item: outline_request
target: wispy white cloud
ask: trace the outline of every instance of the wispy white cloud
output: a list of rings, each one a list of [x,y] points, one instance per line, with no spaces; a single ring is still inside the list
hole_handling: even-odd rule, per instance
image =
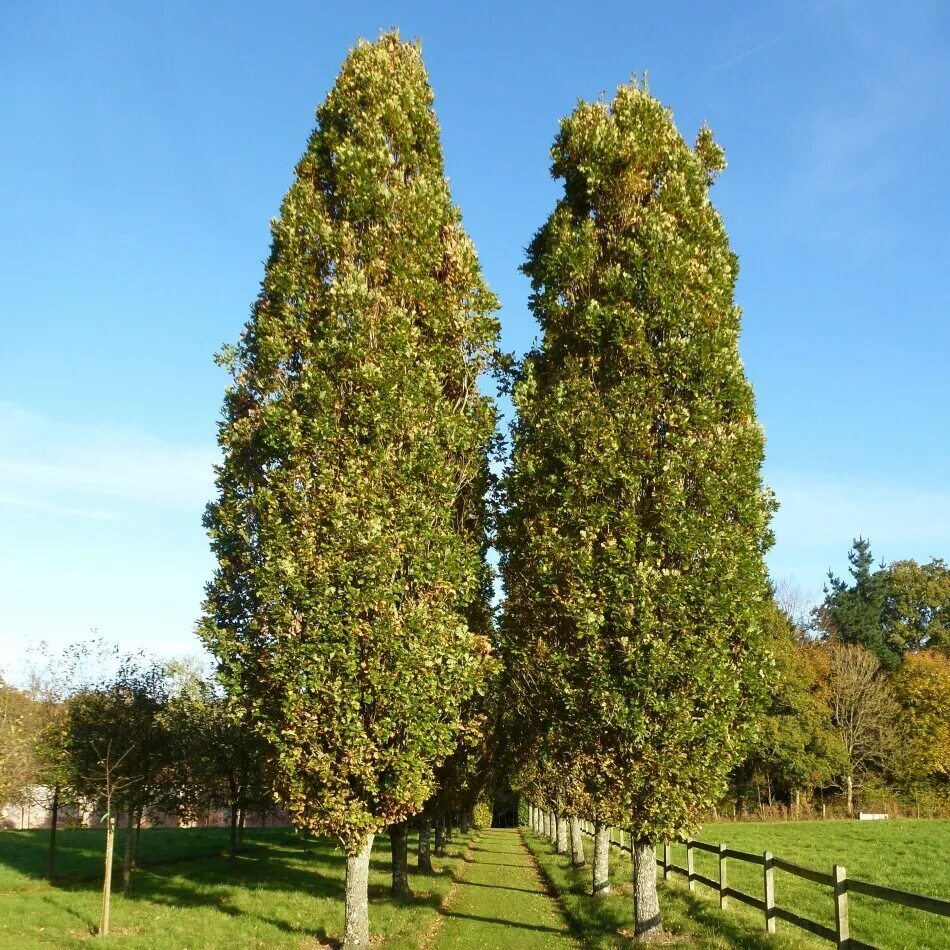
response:
[[[121,504],[138,503],[167,508],[192,508],[202,504],[211,496],[215,447],[172,443],[136,428],[106,424],[65,422],[34,413],[13,403],[0,403],[0,503],[54,514],[96,518],[110,515]]]
[[[894,226],[886,212],[888,197],[901,191],[910,165],[920,148],[925,148],[934,111],[940,109],[941,77],[948,75],[944,56],[915,47],[910,51],[878,28],[868,33],[855,29],[838,31],[842,39],[841,61],[849,64],[848,72],[835,72],[823,77],[822,86],[796,106],[797,118],[791,117],[788,161],[793,173],[785,180],[781,216],[795,231],[823,243],[847,243],[853,253],[877,253],[894,241]],[[894,68],[881,68],[887,62]]]
[[[31,499],[5,495],[0,495],[0,507],[13,508],[23,508],[63,517],[96,520],[110,520],[115,516],[111,512],[97,509],[60,505]]]
[[[736,65],[744,60],[773,47],[782,41],[780,36],[769,41],[758,44],[741,52],[740,53],[713,67],[710,71],[712,73],[723,71]]]

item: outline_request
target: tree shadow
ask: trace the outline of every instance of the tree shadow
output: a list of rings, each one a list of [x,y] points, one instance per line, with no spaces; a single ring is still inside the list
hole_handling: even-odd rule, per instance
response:
[[[535,895],[539,893],[537,889],[524,888],[500,884],[491,884],[471,881],[464,878],[461,882],[464,886],[512,891],[532,894]]]
[[[679,888],[664,887],[661,892],[668,902],[679,906],[683,913],[706,928],[715,932],[729,942],[730,946],[744,950],[774,950],[775,942],[764,931],[757,932],[741,919],[734,917],[730,918],[728,914],[701,897]]]
[[[536,932],[555,934],[562,936],[566,935],[564,929],[538,924],[531,924],[512,920],[505,918],[490,917],[479,915],[463,913],[449,909],[440,910],[441,916],[450,919],[468,920],[492,924],[500,924],[513,930],[526,930]],[[513,941],[514,946],[518,944]]]

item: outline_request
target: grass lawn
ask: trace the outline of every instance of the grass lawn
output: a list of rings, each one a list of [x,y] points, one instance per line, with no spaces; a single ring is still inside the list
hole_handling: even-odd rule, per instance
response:
[[[894,820],[865,822],[849,821],[765,823],[721,823],[705,825],[699,839],[713,844],[723,842],[736,849],[757,853],[770,850],[774,855],[815,870],[830,873],[833,863],[844,865],[850,877],[935,897],[950,898],[950,820]],[[849,912],[852,938],[883,948],[950,948],[950,920],[861,895],[849,894]],[[776,869],[775,874],[776,904],[828,926],[835,926],[831,890]],[[730,859],[729,886],[762,897],[762,868]],[[717,880],[719,863],[715,856],[694,850],[695,871]],[[685,867],[685,846],[673,846],[673,861]],[[750,908],[729,909],[728,914],[739,913],[758,919],[759,914]],[[698,883],[696,893],[717,900],[714,893]],[[778,921],[779,933],[797,929]]]
[[[494,829],[485,832],[472,847],[460,879],[442,912],[443,922],[431,943],[425,944],[427,950],[486,950],[490,948],[512,947],[521,950],[577,950],[578,945],[572,938],[558,903],[550,896],[533,860],[524,845],[519,829]]]
[[[305,842],[286,829],[269,829],[263,845],[249,832],[246,849],[233,863],[226,855],[227,831],[220,829],[143,829],[139,855],[140,869],[134,873],[131,896],[114,895],[109,943],[131,948],[315,948],[335,945],[343,926],[344,865],[341,854],[327,841]],[[60,832],[56,887],[43,882],[47,832],[0,831],[0,946],[21,949],[84,946],[98,924],[103,833],[97,830],[65,830]],[[432,928],[468,840],[457,834],[448,858],[432,860],[441,872],[429,877],[410,874],[417,899],[404,906],[389,899],[390,864],[387,837],[377,836],[370,872],[370,916],[373,933],[384,938],[379,945],[399,950],[419,947],[418,936]]]
[[[526,830],[525,838],[552,887],[556,891],[575,934],[582,946],[596,950],[631,947],[630,935],[633,927],[633,913],[631,892],[631,864],[629,855],[612,848],[610,868],[613,893],[609,897],[594,899],[590,895],[593,848],[591,839],[585,839],[588,863],[586,868],[576,871],[571,868],[568,857],[556,855],[550,842]],[[659,886],[664,926],[673,939],[673,945],[715,950],[730,948],[770,948],[774,950],[803,950],[824,946],[806,935],[782,934],[768,939],[758,918],[740,914],[724,913],[676,882]]]
[[[775,855],[816,870],[830,872],[833,863],[844,864],[850,876],[918,893],[947,898],[950,894],[950,821],[907,821],[875,822],[828,822],[713,824],[705,826],[699,839],[755,853],[769,850]],[[761,913],[733,901],[727,911],[719,911],[717,894],[697,882],[695,892],[689,892],[683,878],[676,876],[668,883],[660,883],[660,894],[665,926],[688,945],[705,948],[752,947],[818,948],[831,946],[780,920],[776,936],[766,937]],[[611,875],[616,893],[602,902],[588,896],[590,867],[578,873],[568,867],[566,858],[556,856],[548,842],[527,831],[526,840],[558,892],[577,933],[589,948],[610,948],[628,945],[619,933],[632,927],[631,868],[629,856],[612,848]],[[852,937],[881,948],[950,948],[950,923],[948,919],[853,894],[849,898]],[[777,904],[831,927],[835,926],[831,890],[775,870]],[[730,860],[730,886],[762,898],[762,867]],[[718,858],[694,850],[695,871],[717,880]],[[685,867],[685,846],[673,846],[673,862]],[[592,843],[587,839],[588,858],[592,858]]]

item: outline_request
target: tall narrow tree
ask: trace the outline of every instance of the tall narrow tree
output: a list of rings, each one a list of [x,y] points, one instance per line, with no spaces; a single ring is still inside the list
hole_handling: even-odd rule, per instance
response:
[[[750,697],[761,692],[761,618],[768,591],[763,561],[771,502],[760,480],[764,441],[738,351],[740,313],[732,297],[738,268],[720,217],[709,201],[709,187],[724,164],[723,152],[705,127],[691,149],[675,128],[670,112],[637,83],[620,87],[613,102],[582,103],[562,124],[552,152],[554,176],[564,180],[564,196],[530,245],[525,271],[533,283],[532,307],[543,334],[540,345],[526,357],[516,384],[512,467],[506,478],[503,569],[508,607],[518,617],[508,650],[523,654],[544,643],[544,671],[522,689],[544,691],[561,729],[592,763],[587,791],[607,820],[633,829],[636,935],[645,942],[662,935],[655,880],[654,843],[690,831],[702,809],[721,793],[738,748]]]
[[[389,34],[353,48],[317,117],[317,125],[272,229],[273,241],[261,292],[240,343],[222,356],[233,373],[219,432],[224,459],[217,475],[218,496],[205,517],[220,567],[209,587],[204,633],[233,695],[241,698],[271,750],[279,791],[299,821],[313,831],[337,837],[347,854],[346,948],[368,944],[367,874],[374,833],[417,812],[433,789],[433,770],[454,748],[462,704],[475,688],[490,641],[466,622],[473,602],[484,588],[482,496],[471,488],[483,479],[495,422],[493,405],[478,390],[477,379],[492,359],[497,335],[496,309],[445,179],[433,97],[418,47]]]

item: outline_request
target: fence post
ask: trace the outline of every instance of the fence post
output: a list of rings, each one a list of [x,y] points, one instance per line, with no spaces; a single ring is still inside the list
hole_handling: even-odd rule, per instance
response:
[[[687,867],[688,887],[689,891],[695,891],[694,868],[694,861],[692,843],[692,839],[687,839],[686,846]]]
[[[663,846],[663,879],[668,881],[670,874],[671,857],[670,852],[670,845],[669,841],[664,841]]]
[[[846,867],[834,864],[833,869],[837,946],[843,950],[849,946],[850,936]]]
[[[719,901],[721,909],[727,909],[728,899],[725,892],[728,888],[728,869],[726,851],[726,845],[720,842],[719,847]]]
[[[763,855],[764,895],[764,909],[767,933],[776,933],[776,920],[774,916],[775,901],[773,855],[767,851]]]

